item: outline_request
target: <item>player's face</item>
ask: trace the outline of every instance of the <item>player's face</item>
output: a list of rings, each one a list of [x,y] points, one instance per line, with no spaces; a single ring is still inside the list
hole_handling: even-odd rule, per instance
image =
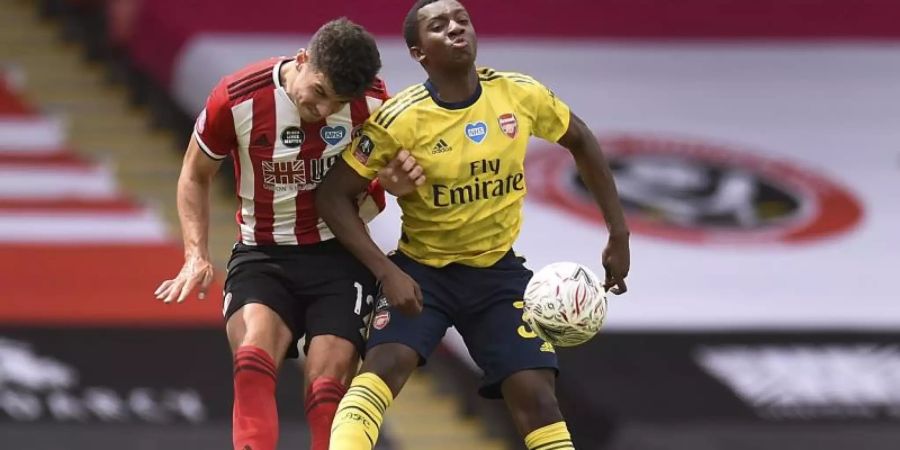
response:
[[[454,67],[467,66],[474,64],[477,51],[477,38],[468,13],[460,3],[454,0],[444,0],[427,5],[419,10],[418,14],[419,34],[419,45],[410,49],[412,56],[426,66],[450,68]]]
[[[299,72],[288,88],[289,94],[297,106],[302,121],[314,122],[322,120],[328,116],[337,112],[351,100],[337,95],[332,87],[330,82],[324,74],[306,62],[298,65]]]

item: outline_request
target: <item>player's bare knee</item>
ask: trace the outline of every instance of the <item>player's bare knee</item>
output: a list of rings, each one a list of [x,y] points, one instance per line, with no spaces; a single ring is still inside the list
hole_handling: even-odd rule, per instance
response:
[[[305,366],[305,377],[310,381],[323,377],[335,379],[347,385],[355,374],[359,357],[354,344],[347,339],[332,335],[316,335],[310,341]]]
[[[233,352],[240,346],[250,345],[261,349],[270,354],[279,366],[292,340],[292,334],[290,330],[273,310],[261,304],[252,303],[243,307],[233,314],[226,324],[226,329]]]
[[[379,376],[390,389],[395,398],[418,365],[419,357],[417,353],[406,345],[392,343],[377,345],[369,350],[360,372],[370,372]]]

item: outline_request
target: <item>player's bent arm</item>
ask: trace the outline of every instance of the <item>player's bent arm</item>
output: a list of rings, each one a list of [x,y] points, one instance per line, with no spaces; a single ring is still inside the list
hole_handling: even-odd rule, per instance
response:
[[[370,181],[354,171],[342,158],[338,159],[316,191],[316,210],[338,240],[380,280],[391,270],[396,268],[371,238],[357,211],[357,196],[366,189]]]
[[[610,236],[627,237],[629,232],[624,216],[613,177],[596,137],[582,120],[572,112],[567,130],[557,142],[569,150],[574,157],[580,176],[602,211]]]
[[[365,189],[369,182],[366,178],[355,172],[344,159],[339,159],[329,171],[322,184],[317,188],[316,199],[316,207],[320,216],[327,224],[337,239],[361,262],[372,272],[381,285],[382,293],[391,306],[406,314],[416,314],[421,312],[423,300],[421,290],[416,282],[385,256],[369,235],[357,213],[356,196]]]
[[[186,261],[193,257],[209,261],[208,242],[210,199],[211,186],[215,175],[221,165],[221,161],[210,158],[200,147],[195,135],[192,135],[185,154],[177,188],[177,204],[182,233]]]
[[[163,281],[153,294],[165,303],[176,301],[181,304],[196,286],[200,288],[198,297],[203,300],[213,279],[214,271],[209,258],[207,241],[208,235],[210,202],[209,197],[213,177],[221,163],[213,159],[203,152],[195,136],[192,136],[187,148],[177,186],[177,205],[184,243],[185,259],[183,267],[173,279]]]

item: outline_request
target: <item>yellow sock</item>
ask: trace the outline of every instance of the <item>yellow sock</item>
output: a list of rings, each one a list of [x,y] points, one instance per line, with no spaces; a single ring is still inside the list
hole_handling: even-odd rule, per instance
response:
[[[529,450],[575,450],[565,422],[561,421],[537,429],[528,434],[525,438],[525,444]]]
[[[387,409],[393,401],[393,396],[388,386],[376,375],[372,373],[363,373],[354,378],[350,387],[339,404],[332,426],[329,450],[371,450],[377,441],[384,414]]]

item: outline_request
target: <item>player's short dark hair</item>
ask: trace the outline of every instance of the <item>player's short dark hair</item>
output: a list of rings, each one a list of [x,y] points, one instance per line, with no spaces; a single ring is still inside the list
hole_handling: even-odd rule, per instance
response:
[[[327,77],[337,95],[348,98],[354,98],[363,95],[367,87],[373,83],[377,74],[381,68],[380,54],[374,39],[363,27],[343,17],[327,23],[317,30],[310,41],[308,51],[311,65]]]
[[[404,38],[408,47],[412,47],[419,44],[418,21],[418,11],[423,7],[441,0],[417,0],[413,5],[407,14],[404,23],[403,30]]]

